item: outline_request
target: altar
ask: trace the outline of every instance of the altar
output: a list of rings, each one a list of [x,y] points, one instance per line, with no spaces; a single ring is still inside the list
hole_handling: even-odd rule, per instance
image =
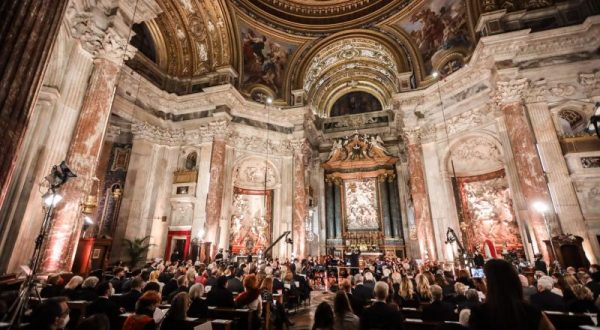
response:
[[[334,141],[334,145],[328,159],[322,165],[325,171],[326,199],[327,250],[337,253],[353,250],[360,250],[363,256],[368,252],[370,257],[384,254],[398,256],[405,256],[397,177],[395,164],[399,161],[388,152],[380,136],[354,133],[354,135]]]

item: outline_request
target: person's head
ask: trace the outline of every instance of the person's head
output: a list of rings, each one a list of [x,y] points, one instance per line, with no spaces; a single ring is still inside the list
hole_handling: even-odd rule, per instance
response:
[[[539,292],[547,291],[551,291],[554,285],[554,280],[549,276],[543,276],[537,280],[537,288]]]
[[[314,317],[314,321],[312,329],[314,330],[320,328],[332,328],[334,323],[334,316],[333,311],[330,305],[326,302],[321,302],[317,307],[315,311]]]
[[[474,302],[480,302],[479,295],[479,294],[476,289],[468,289],[465,294],[467,301]]]
[[[61,276],[58,274],[49,274],[47,278],[46,283],[50,285],[58,285],[61,279]]]
[[[177,293],[171,302],[171,306],[169,309],[167,317],[172,318],[178,320],[185,320],[187,312],[189,308],[190,300],[188,293],[184,292]]]
[[[251,275],[248,275],[244,278],[243,283],[244,289],[247,291],[252,290],[256,290],[257,288],[257,279],[255,275],[253,274],[249,274]]]
[[[158,270],[154,270],[156,271],[152,271],[149,276],[149,280],[147,281],[154,282],[158,282],[159,277],[161,272]]]
[[[227,277],[223,276],[219,276],[217,279],[217,287],[221,288],[225,288],[227,281]]]
[[[260,289],[263,291],[272,292],[273,290],[273,277],[271,276],[266,276],[262,281]]]
[[[335,314],[339,317],[343,317],[344,314],[353,312],[348,298],[345,292],[343,291],[338,291],[335,296],[334,301],[334,310]]]
[[[432,295],[432,300],[435,301],[441,301],[443,297],[443,293],[442,289],[439,285],[435,284],[430,286],[430,290]]]
[[[109,319],[107,315],[102,313],[99,313],[85,318],[80,322],[76,329],[77,330],[110,330],[110,323]]]
[[[584,273],[580,275],[580,280],[582,284],[587,284],[587,283],[592,281],[590,274]]]
[[[579,284],[579,283],[575,275],[571,274],[566,274],[564,277],[564,279],[566,283],[569,287],[571,287],[575,285]]]
[[[591,290],[585,286],[580,284],[576,284],[578,285],[575,285],[571,288],[573,292],[573,293],[578,300],[586,300],[593,301],[593,294]]]
[[[374,293],[375,299],[379,300],[380,301],[385,301],[389,293],[389,287],[387,283],[386,282],[378,281],[375,285],[374,289]]]
[[[157,291],[151,290],[153,291],[146,291],[138,300],[136,304],[135,313],[138,314],[150,313],[154,311],[161,302],[162,299],[160,293]]]
[[[74,289],[80,286],[83,282],[83,278],[80,276],[73,276],[65,286],[65,289]]]
[[[197,283],[193,285],[192,285],[189,292],[190,299],[194,300],[199,299],[203,296],[204,292],[204,287],[201,283]]]
[[[37,306],[32,313],[30,327],[32,329],[49,329],[53,330],[58,329],[64,329],[69,321],[69,310],[66,297],[54,297],[56,298],[51,298]]]
[[[468,270],[464,269],[460,269],[458,272],[458,277],[461,278],[468,278],[466,279],[470,278],[470,274],[469,274]]]
[[[110,297],[112,289],[112,285],[110,282],[106,281],[99,283],[96,287],[96,292],[98,296]]]
[[[187,285],[187,279],[184,275],[180,275],[177,279],[177,286],[181,288],[182,287],[186,287]]]
[[[470,316],[471,314],[471,310],[467,308],[464,308],[459,314],[459,322],[464,328],[468,327],[469,323]]]
[[[151,291],[160,292],[160,285],[156,282],[149,282],[144,286],[143,293]]]
[[[456,282],[454,285],[454,289],[457,295],[465,295],[466,291],[468,288],[466,285],[460,282]]]
[[[120,278],[121,278],[125,276],[125,272],[124,268],[120,267],[116,267],[113,272],[114,276]]]
[[[140,277],[134,277],[131,283],[131,290],[134,290],[141,291],[143,287],[144,282],[143,281]]]
[[[367,282],[374,282],[374,277],[372,273],[370,272],[366,272],[364,275],[364,281]]]
[[[393,272],[391,275],[392,283],[396,284],[397,283],[401,283],[402,278],[401,274],[397,272]]]
[[[354,277],[354,281],[355,285],[363,284],[364,279],[362,275],[360,274],[356,274]]]
[[[84,280],[82,284],[82,288],[87,288],[94,289],[98,283],[99,282],[99,278],[94,276],[89,276]]]
[[[567,266],[566,273],[568,274],[572,274],[572,275],[576,274],[576,269],[574,267],[570,266],[568,268]]]
[[[403,276],[400,282],[400,296],[405,299],[411,299],[414,294],[414,290],[412,282],[407,276]]]

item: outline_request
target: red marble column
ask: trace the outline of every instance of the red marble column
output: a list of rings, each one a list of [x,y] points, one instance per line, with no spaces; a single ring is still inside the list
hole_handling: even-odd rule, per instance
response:
[[[436,260],[435,239],[437,238],[434,236],[433,225],[428,197],[424,173],[423,154],[422,147],[415,131],[408,138],[407,152],[408,158],[408,169],[410,177],[410,190],[413,201],[415,218],[415,222],[417,229],[417,237],[419,244],[422,259]]]
[[[533,133],[526,117],[526,110],[520,96],[527,87],[527,81],[523,79],[509,82],[499,82],[497,87],[501,95],[499,101],[503,113],[519,180],[520,186],[528,208],[529,223],[537,242],[540,253],[548,260],[549,256],[546,246],[543,241],[549,239],[548,229],[543,217],[533,206],[535,202],[544,202],[550,209],[552,204],[540,159],[536,149]],[[560,234],[559,226],[552,226],[553,234]],[[547,219],[552,224],[554,223],[553,219]]]
[[[33,106],[39,90],[51,50],[58,34],[58,31],[68,0],[5,0],[0,3],[0,77],[0,142],[0,198],[0,208],[4,201],[24,133],[27,127]],[[5,229],[0,225],[1,230]]]
[[[305,185],[305,168],[304,149],[306,145],[304,140],[292,141],[294,147],[293,168],[293,207],[292,228],[293,248],[294,254],[297,258],[301,259],[306,256],[306,231],[307,199]]]
[[[211,256],[212,258],[216,253],[220,237],[219,229],[224,189],[225,160],[226,146],[225,135],[214,135],[211,157],[210,175],[209,188],[206,205],[206,214],[207,232],[205,240],[212,243]]]
[[[82,227],[82,216],[80,208],[80,204],[89,193],[93,182],[92,180],[100,154],[104,133],[107,126],[116,84],[120,67],[109,59],[95,59],[92,73],[83,102],[76,127],[66,159],[67,164],[78,177],[73,179],[60,190],[63,200],[58,204],[54,214],[53,221],[46,243],[42,265],[42,271],[47,272],[67,271],[71,268],[76,247]]]

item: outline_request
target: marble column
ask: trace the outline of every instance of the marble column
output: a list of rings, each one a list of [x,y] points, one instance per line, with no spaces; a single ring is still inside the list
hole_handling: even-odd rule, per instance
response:
[[[424,174],[423,152],[418,131],[407,132],[407,139],[408,169],[410,176],[410,191],[413,201],[415,217],[415,222],[417,230],[417,238],[419,242],[420,252],[422,259],[436,260],[437,256],[435,246],[436,237],[434,236],[434,232]]]
[[[342,226],[343,222],[342,215],[342,209],[344,206],[342,202],[342,185],[343,183],[341,179],[336,179],[333,184],[334,208],[334,217],[335,239],[342,239]]]
[[[292,225],[293,249],[295,257],[302,259],[306,254],[306,234],[307,198],[305,184],[305,156],[304,154],[307,147],[305,139],[292,140],[292,145],[294,150],[293,163],[293,175],[294,179],[293,188],[293,210]]]
[[[335,214],[334,209],[335,211],[334,198],[334,183],[330,181],[325,182],[326,192],[326,238],[331,239],[335,238]]]
[[[386,182],[387,178],[382,174],[378,179],[379,192],[382,214],[381,214],[383,222],[383,228],[384,234],[386,238],[392,238],[392,230],[390,210],[390,201],[388,187]]]
[[[80,209],[80,204],[91,191],[94,175],[102,144],[104,133],[107,126],[116,83],[120,68],[117,63],[105,58],[99,58],[94,61],[93,70],[69,150],[67,154],[66,160],[72,171],[76,173],[78,177],[67,184],[59,191],[64,198],[55,210],[53,223],[48,237],[42,267],[43,271],[50,272],[69,270],[71,266],[76,244],[81,230],[82,219]]]
[[[58,34],[58,30],[64,14],[68,0],[5,0],[0,7],[0,16],[3,20],[0,24],[0,78],[0,142],[0,207],[3,206],[11,175],[15,168],[17,155],[21,147],[21,142],[30,120],[34,102],[37,97],[52,48]],[[0,225],[2,232],[6,229],[3,221]]]
[[[209,190],[207,195],[206,210],[207,233],[205,241],[212,243],[211,258],[216,254],[220,235],[219,231],[221,218],[221,213],[224,190],[224,184],[226,147],[227,143],[226,139],[227,123],[223,121],[223,131],[219,132],[215,131],[213,137],[211,156]]]
[[[583,245],[588,258],[594,260],[595,256],[593,252],[587,229],[569,173],[558,139],[550,110],[546,102],[536,102],[527,105],[527,109],[530,116],[531,124],[538,143],[538,147],[548,179],[548,185],[557,215],[564,233],[578,235],[584,239]]]
[[[403,241],[402,234],[401,222],[402,223],[400,212],[400,204],[397,185],[396,178],[395,176],[388,176],[387,181],[386,179],[389,195],[390,206],[391,226],[391,231],[392,237]]]
[[[526,201],[531,226],[540,250],[546,260],[549,260],[549,253],[543,241],[550,239],[549,230],[555,235],[560,234],[561,230],[552,216],[546,216],[549,227],[548,229],[544,216],[533,207],[534,203],[541,202],[551,207],[552,201],[548,192],[545,176],[537,151],[532,131],[528,122],[526,111],[523,103],[522,96],[530,84],[527,79],[520,79],[497,83],[497,98],[504,118],[512,152],[514,158],[520,186]]]

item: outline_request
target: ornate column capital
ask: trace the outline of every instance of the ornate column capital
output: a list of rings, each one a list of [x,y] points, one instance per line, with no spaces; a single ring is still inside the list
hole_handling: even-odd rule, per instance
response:
[[[402,134],[402,136],[403,140],[407,142],[406,144],[408,145],[421,143],[421,129],[419,128],[408,128],[410,129],[405,129]]]
[[[227,140],[231,136],[232,132],[232,128],[229,120],[217,120],[219,121],[214,121],[200,127],[198,131],[200,136],[201,142],[210,142],[216,139],[219,140]]]
[[[590,96],[596,96],[600,95],[600,71],[593,73],[579,73],[579,83]]]
[[[290,141],[290,145],[292,149],[295,154],[300,153],[304,153],[308,147],[308,143],[306,139],[304,138],[301,138],[297,139],[291,139]]]
[[[522,102],[525,93],[529,87],[529,80],[526,78],[519,79],[515,79],[507,81],[500,81],[496,83],[496,91],[494,99],[500,106],[512,103]]]

